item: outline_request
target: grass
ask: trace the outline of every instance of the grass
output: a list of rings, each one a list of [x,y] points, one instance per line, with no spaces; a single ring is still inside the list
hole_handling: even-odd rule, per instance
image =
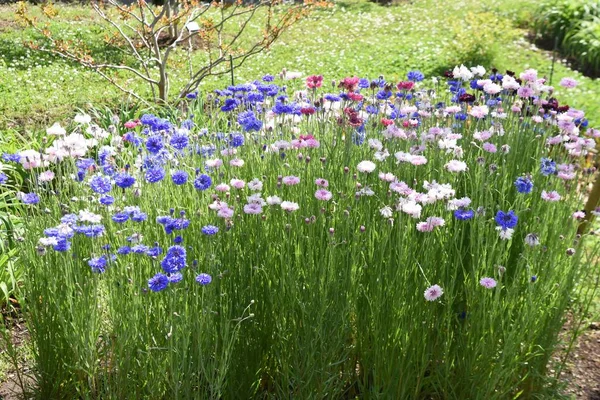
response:
[[[348,75],[356,75],[374,78],[382,74],[388,79],[399,79],[412,69],[419,69],[430,76],[462,62],[513,70],[538,69],[542,75],[549,76],[551,67],[549,55],[525,41],[526,31],[518,27],[519,22],[526,19],[533,2],[501,2],[466,0],[445,5],[444,12],[439,12],[437,1],[428,0],[387,7],[363,1],[350,1],[337,2],[333,9],[316,12],[284,34],[270,50],[255,57],[235,72],[237,82],[255,79],[266,73],[277,74],[284,68],[309,74],[316,73],[323,74],[327,80]],[[30,29],[23,30],[14,20],[14,6],[0,6],[0,51],[4,56],[0,63],[0,127],[5,135],[28,135],[56,121],[72,117],[74,108],[104,105],[113,106],[124,101],[122,94],[92,72],[50,55],[29,50],[21,44],[36,37]],[[70,39],[91,42],[95,57],[118,57],[102,43],[103,34],[97,18],[89,8],[62,5],[57,7],[60,15],[49,24],[49,28]],[[600,120],[600,115],[593,105],[600,91],[600,82],[583,77],[557,62],[553,80],[555,85],[562,76],[575,76],[582,84],[570,93],[556,93],[574,107],[586,109],[592,122]],[[222,86],[228,78],[207,79],[200,89],[207,90]],[[173,70],[173,81],[182,81],[185,67]],[[196,51],[194,61],[200,63],[204,55]],[[121,76],[122,83],[130,78]]]

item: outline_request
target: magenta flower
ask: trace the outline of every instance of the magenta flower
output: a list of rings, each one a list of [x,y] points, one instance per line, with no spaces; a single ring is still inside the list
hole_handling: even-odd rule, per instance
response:
[[[323,189],[318,189],[315,193],[315,197],[319,200],[325,201],[329,201],[332,197],[332,193],[330,191]]]
[[[428,301],[434,301],[441,297],[443,294],[443,290],[438,284],[432,286],[425,290],[424,295],[425,299]]]
[[[300,178],[295,176],[285,176],[287,177],[283,177],[282,182],[284,184],[290,186],[298,184],[300,182]]]
[[[485,277],[480,279],[480,285],[487,289],[491,289],[497,286],[497,281],[490,277]]]

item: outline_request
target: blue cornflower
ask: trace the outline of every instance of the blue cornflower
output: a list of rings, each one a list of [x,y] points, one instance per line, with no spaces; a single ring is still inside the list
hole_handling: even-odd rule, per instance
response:
[[[334,94],[326,94],[324,95],[324,99],[325,99],[332,102],[337,102],[341,101],[341,96]]]
[[[556,173],[556,163],[552,160],[548,158],[542,158],[541,161],[541,173],[546,176]]]
[[[7,182],[8,178],[6,174],[2,172],[0,172],[0,185],[5,184]]]
[[[178,273],[169,274],[168,278],[170,283],[176,283],[180,282],[183,278],[183,276],[182,274],[177,272]]]
[[[204,273],[200,273],[196,278],[196,282],[200,283],[199,284],[204,286],[209,284],[212,280],[212,277],[208,274]]]
[[[155,292],[159,292],[163,290],[167,287],[169,282],[169,278],[165,275],[161,273],[157,273],[157,274],[148,280],[148,286],[151,291]]]
[[[415,70],[416,71],[412,71],[408,72],[407,77],[409,81],[418,82],[422,81],[424,79],[424,75],[421,71]]]
[[[235,134],[231,134],[230,140],[229,142],[232,147],[239,147],[243,145],[245,141],[244,137],[243,135],[234,133]]]
[[[264,96],[262,93],[258,92],[251,92],[247,94],[246,100],[250,103],[262,103],[264,100]]]
[[[148,252],[149,248],[148,246],[141,244],[137,244],[139,245],[136,245],[131,248],[131,252],[137,254],[145,254]]]
[[[198,94],[198,92],[196,91],[192,92],[186,94],[186,98],[192,100],[197,98]]]
[[[159,135],[155,135],[150,137],[149,137],[146,142],[146,148],[150,153],[155,154],[159,152],[164,146],[163,140],[161,136]]]
[[[174,273],[179,271],[185,267],[186,263],[186,251],[184,247],[177,245],[170,246],[165,257],[161,262],[161,266],[166,273]]]
[[[205,174],[201,174],[195,179],[194,183],[194,187],[198,190],[204,191],[210,187],[212,183],[211,177]]]
[[[502,211],[498,211],[495,218],[496,223],[504,229],[513,228],[515,227],[518,221],[518,217],[519,216],[515,215],[514,211],[511,210],[506,213]]]
[[[146,172],[145,177],[148,183],[155,183],[162,180],[165,176],[165,172],[164,169],[158,166],[157,166],[149,168]]]
[[[120,212],[112,216],[112,220],[117,223],[122,223],[126,222],[129,218],[129,214],[128,214],[124,212]]]
[[[62,223],[71,225],[77,222],[79,218],[76,214],[67,214],[63,216],[62,216],[60,220],[61,222]]]
[[[369,114],[377,115],[379,113],[379,109],[376,106],[372,105],[368,105],[365,109],[365,111]]]
[[[530,178],[526,177],[518,177],[514,183],[515,187],[516,187],[518,192],[521,193],[527,194],[531,192],[533,188],[533,183]]]
[[[188,179],[188,173],[182,170],[177,170],[172,173],[171,177],[173,182],[177,185],[182,185],[186,183]]]
[[[379,100],[385,100],[389,99],[392,95],[392,92],[390,91],[385,90],[381,90],[377,92],[376,97]]]
[[[53,250],[60,252],[65,252],[69,250],[71,245],[71,244],[67,239],[60,237],[58,237],[57,244],[53,246]]]
[[[262,80],[265,82],[273,82],[274,80],[274,76],[272,75],[267,74],[262,77]]]
[[[21,198],[22,202],[26,204],[36,204],[40,202],[40,198],[37,194],[32,192],[33,193],[27,193],[22,195]]]
[[[469,209],[459,209],[454,212],[454,214],[455,218],[459,220],[469,220],[473,218],[474,216],[474,211]]]
[[[146,213],[139,211],[134,211],[132,214],[131,219],[135,222],[141,222],[146,221],[148,217]]]
[[[112,183],[110,177],[99,175],[95,175],[90,181],[90,186],[94,192],[101,194],[105,194],[111,191],[112,187]]]
[[[2,158],[5,162],[9,162],[18,163],[20,162],[21,156],[18,154],[3,153]]]
[[[369,80],[365,78],[361,78],[358,83],[358,87],[362,89],[365,89],[370,87],[370,82]]]
[[[157,245],[155,245],[155,246],[149,249],[148,250],[146,253],[149,257],[156,257],[161,254],[162,254],[163,251],[162,248]]]
[[[115,201],[114,197],[113,197],[109,195],[103,195],[105,196],[101,196],[100,201],[101,204],[106,205],[112,205]]]
[[[102,255],[102,256],[90,259],[88,262],[88,264],[91,268],[93,272],[100,273],[104,273],[106,269],[107,263],[108,265],[108,260],[105,255]]]
[[[189,137],[184,133],[180,132],[175,134],[171,137],[169,144],[174,148],[178,150],[182,150],[189,145]]]
[[[153,125],[158,119],[158,117],[157,117],[152,114],[145,114],[140,117],[140,122],[145,125]]]
[[[194,126],[195,125],[193,121],[189,119],[186,120],[182,121],[180,126],[181,126],[182,130],[183,129],[191,130]]]
[[[219,232],[219,228],[216,226],[212,225],[208,225],[201,228],[202,233],[206,235],[214,235]]]
[[[175,244],[179,244],[183,242],[183,238],[179,235],[174,238],[174,242]]]
[[[536,275],[532,275],[530,279],[532,283],[536,282],[537,281],[537,277]]]
[[[237,119],[238,123],[242,126],[244,130],[248,132],[251,131],[259,131],[262,127],[262,121],[258,120],[255,115],[253,111],[247,111],[239,114]]]
[[[131,247],[127,246],[122,246],[117,250],[117,254],[122,255],[126,255],[130,253],[131,251]]]
[[[105,232],[105,229],[103,225],[99,224],[98,225],[94,225],[86,226],[79,227],[78,233],[83,233],[85,236],[90,237],[98,237],[102,236]]]
[[[229,98],[225,100],[225,105],[220,108],[222,112],[228,112],[233,110],[239,105],[239,101],[237,99]]]
[[[134,177],[128,174],[128,173],[123,172],[118,174],[117,174],[114,179],[115,179],[115,183],[118,187],[123,188],[128,188],[134,185],[135,181],[136,181]]]

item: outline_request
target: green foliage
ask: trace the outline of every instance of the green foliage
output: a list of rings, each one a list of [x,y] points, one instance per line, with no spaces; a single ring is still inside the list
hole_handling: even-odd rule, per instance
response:
[[[533,26],[537,36],[546,47],[551,48],[557,47],[560,52],[573,61],[586,73],[592,76],[600,76],[600,2],[592,2],[581,0],[553,0],[541,4],[535,16]]]

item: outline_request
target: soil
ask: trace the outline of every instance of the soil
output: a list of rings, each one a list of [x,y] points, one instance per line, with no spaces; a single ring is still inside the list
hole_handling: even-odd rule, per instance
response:
[[[565,392],[575,398],[585,400],[600,400],[600,322],[589,324],[588,328],[582,333],[572,351],[567,362],[567,368],[561,374],[561,379],[564,379],[568,384],[567,388]]]

